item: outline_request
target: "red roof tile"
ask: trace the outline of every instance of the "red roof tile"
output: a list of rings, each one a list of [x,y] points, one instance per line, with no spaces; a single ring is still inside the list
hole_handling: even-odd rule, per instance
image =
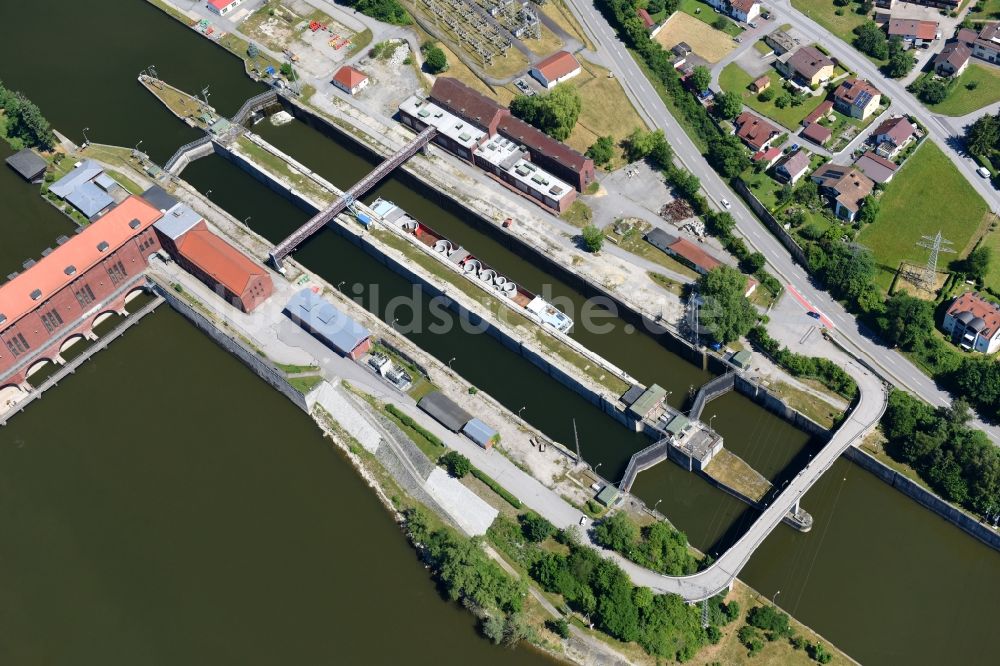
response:
[[[815,122],[806,126],[800,133],[801,136],[820,145],[824,145],[832,136],[832,131],[829,129]]]
[[[911,19],[891,18],[889,22],[888,32],[889,36],[901,36],[913,35],[917,38],[923,40],[933,40],[936,36],[938,24],[933,21]]]
[[[811,112],[805,117],[801,123],[804,127],[815,122],[820,118],[828,113],[833,108],[833,102],[829,100],[824,100]]]
[[[987,328],[981,332],[986,337],[991,337],[1000,327],[1000,307],[982,298],[978,293],[969,291],[956,298],[948,309],[948,314],[954,316],[962,312],[970,312],[973,316],[984,320]]]
[[[668,247],[677,255],[708,272],[722,264],[721,262],[700,247],[696,244],[683,238],[679,238]]]
[[[50,297],[150,226],[162,216],[161,212],[140,197],[131,196],[102,216],[94,221],[34,265],[0,287],[0,313],[6,317],[5,328],[35,309],[37,305]],[[41,294],[37,299],[30,296],[37,290]],[[130,223],[137,219],[138,225],[133,228]],[[75,270],[66,272],[71,265]]]
[[[235,294],[242,294],[253,277],[265,274],[265,270],[247,256],[201,224],[182,236],[177,245],[179,254]]]
[[[748,112],[743,112],[737,118],[735,122],[737,128],[737,136],[743,140],[749,145],[756,150],[760,150],[771,138],[779,133],[778,128],[763,119],[756,116]]]
[[[368,79],[368,76],[362,72],[349,66],[343,66],[333,75],[333,80],[339,83],[348,89],[352,90],[364,81]]]
[[[535,67],[548,81],[554,81],[582,67],[572,54],[566,51],[559,51],[538,63]]]

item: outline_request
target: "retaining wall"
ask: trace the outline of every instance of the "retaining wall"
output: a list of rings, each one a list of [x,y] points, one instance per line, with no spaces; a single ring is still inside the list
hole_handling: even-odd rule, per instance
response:
[[[234,355],[248,367],[302,410],[308,414],[309,408],[304,395],[291,386],[283,372],[269,364],[265,359],[236,339],[227,334],[212,321],[186,301],[183,297],[172,289],[157,282],[154,290],[165,299],[169,305],[206,334],[227,351]]]
[[[792,424],[793,426],[825,441],[830,439],[834,433],[830,430],[815,422],[789,406],[780,398],[772,394],[765,388],[747,379],[741,375],[736,375],[735,382],[735,389],[740,393],[766,409]]]
[[[953,506],[946,501],[902,474],[892,469],[861,449],[851,446],[842,454],[857,465],[870,472],[893,487],[964,531],[995,549],[1000,550],[1000,533]]]
[[[786,231],[784,227],[756,197],[742,179],[737,178],[733,180],[734,189],[754,211],[767,228],[774,234],[801,266],[808,267],[808,263],[803,249],[791,235]]]

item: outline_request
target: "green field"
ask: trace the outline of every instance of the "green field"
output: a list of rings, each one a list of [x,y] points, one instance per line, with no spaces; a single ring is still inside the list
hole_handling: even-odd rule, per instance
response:
[[[1000,101],[1000,70],[994,67],[987,67],[971,61],[966,70],[951,87],[947,98],[941,103],[927,106],[932,110],[943,115],[954,116],[962,116],[988,105]],[[970,83],[977,84],[971,90],[967,87]]]
[[[866,16],[855,13],[856,3],[842,8],[836,7],[831,0],[792,0],[792,6],[802,12],[821,25],[838,36],[849,44],[853,39],[853,29],[865,22]],[[838,17],[835,13],[837,9],[843,9],[843,15]]]
[[[731,63],[724,68],[719,77],[719,84],[725,92],[739,92],[742,96],[745,104],[755,110],[779,123],[789,130],[794,131],[798,128],[801,120],[818,106],[823,100],[823,96],[809,97],[799,106],[787,106],[781,109],[776,106],[773,99],[767,102],[762,102],[747,88],[754,79],[735,63]],[[784,80],[776,71],[769,69],[767,75],[771,81],[771,88],[775,90],[775,99],[783,93],[782,84]]]
[[[872,250],[881,269],[877,281],[880,287],[887,290],[901,261],[906,260],[923,265],[927,259],[927,250],[916,245],[923,235],[933,236],[940,230],[945,238],[952,241],[956,254],[944,256],[944,262],[965,256],[973,239],[986,219],[987,205],[939,148],[926,139],[922,146],[911,156],[889,184],[881,198],[877,222],[861,231],[857,241]]]
[[[978,22],[981,21],[990,21],[1000,19],[1000,0],[983,0],[973,5],[967,15],[970,20]],[[976,11],[976,7],[982,5],[982,11]]]
[[[990,248],[992,259],[990,263],[990,269],[985,279],[985,286],[991,289],[995,292],[1000,293],[1000,229],[993,229],[984,239],[982,244]]]
[[[721,18],[727,22],[724,32],[732,36],[739,36],[743,31],[739,25],[721,14],[716,12],[711,6],[698,0],[680,0],[678,7],[679,10],[696,18],[709,25],[713,25],[717,20]]]

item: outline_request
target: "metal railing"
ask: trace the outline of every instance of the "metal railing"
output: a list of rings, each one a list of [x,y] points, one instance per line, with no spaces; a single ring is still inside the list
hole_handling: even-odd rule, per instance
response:
[[[629,491],[638,473],[666,459],[669,454],[669,437],[664,437],[633,455],[628,464],[618,488],[625,492]]]
[[[175,152],[164,165],[163,170],[169,172],[184,155],[189,151],[193,149],[204,145],[211,142],[212,138],[208,134],[181,146]]]
[[[277,102],[278,96],[278,91],[271,89],[247,99],[244,103],[231,119],[231,123],[241,124],[245,123],[253,113],[260,109]]]
[[[438,130],[430,125],[404,147],[383,161],[372,171],[337,199],[331,206],[317,214],[275,247],[271,253],[272,261],[276,266],[301,243],[319,230],[344,210],[359,197],[363,195],[389,173],[422,148],[436,136]]]
[[[693,420],[699,420],[706,404],[710,400],[734,389],[735,381],[735,375],[731,372],[714,379],[708,382],[701,387],[697,393],[693,404],[689,412],[689,418]]]

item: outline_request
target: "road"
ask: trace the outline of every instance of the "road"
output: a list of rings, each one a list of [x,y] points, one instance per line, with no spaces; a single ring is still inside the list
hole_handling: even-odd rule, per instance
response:
[[[664,130],[681,165],[699,178],[707,197],[717,204],[723,199],[729,200],[737,231],[753,248],[764,255],[770,268],[787,285],[793,285],[805,300],[826,317],[853,350],[879,370],[897,386],[909,390],[933,406],[951,405],[951,396],[901,354],[874,342],[870,334],[862,330],[854,317],[814,282],[810,274],[795,262],[777,239],[767,231],[750,210],[707,163],[699,150],[670,113],[649,81],[609,25],[588,0],[568,0],[569,7],[591,37],[641,115],[653,126]],[[984,430],[995,444],[1000,445],[1000,427],[987,425],[979,419],[974,425]],[[808,24],[806,29],[799,28],[805,36],[814,33],[818,27],[799,13],[799,22]],[[825,45],[841,44],[834,35],[826,34],[816,39]],[[909,94],[890,92],[895,103]],[[941,146],[955,159],[953,150],[946,144]],[[786,10],[777,22],[789,20]],[[982,189],[982,182],[969,181],[975,185]],[[972,170],[971,178],[982,181]],[[881,87],[881,75],[876,78]],[[969,178],[969,171],[963,170]]]

